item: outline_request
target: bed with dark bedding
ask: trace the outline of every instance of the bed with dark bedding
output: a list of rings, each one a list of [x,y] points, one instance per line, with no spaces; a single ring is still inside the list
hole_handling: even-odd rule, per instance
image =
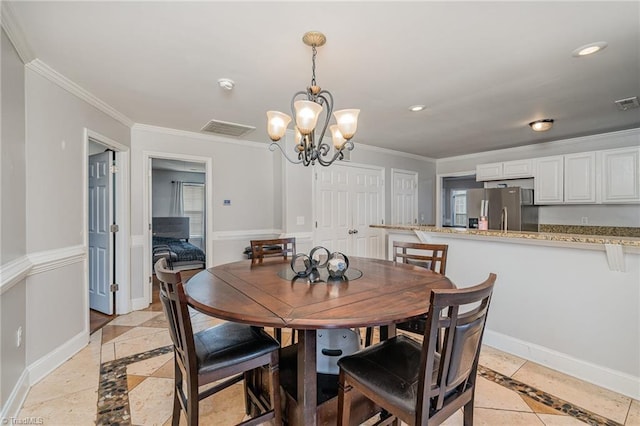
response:
[[[189,217],[153,217],[152,228],[153,259],[154,263],[161,257],[165,257],[172,268],[180,270],[204,268],[206,261],[205,253],[198,247],[188,242],[189,236]]]

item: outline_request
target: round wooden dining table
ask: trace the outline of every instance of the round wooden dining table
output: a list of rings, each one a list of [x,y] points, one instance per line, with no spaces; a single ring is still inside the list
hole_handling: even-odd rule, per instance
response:
[[[196,310],[220,319],[259,326],[296,329],[298,333],[298,343],[282,349],[280,366],[281,383],[287,394],[287,416],[290,424],[306,425],[331,424],[327,419],[335,415],[337,404],[335,395],[325,396],[320,382],[327,379],[316,373],[316,330],[321,329],[387,326],[390,335],[396,334],[394,324],[428,313],[430,290],[440,288],[455,288],[448,278],[421,267],[384,260],[366,258],[350,257],[349,279],[333,280],[324,275],[320,282],[311,283],[305,278],[294,278],[289,263],[278,261],[252,265],[250,259],[213,267],[194,275],[185,285],[188,302]],[[292,361],[287,363],[287,354],[291,355]]]

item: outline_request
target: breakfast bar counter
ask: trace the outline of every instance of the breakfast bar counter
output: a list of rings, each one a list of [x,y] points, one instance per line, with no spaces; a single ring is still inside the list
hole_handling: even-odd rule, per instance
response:
[[[490,272],[498,275],[484,339],[485,344],[640,400],[640,289],[640,238],[596,235],[583,235],[548,232],[486,231],[428,226],[374,225],[385,230],[387,247],[390,251],[394,240],[448,245],[447,277],[459,287],[475,282]]]

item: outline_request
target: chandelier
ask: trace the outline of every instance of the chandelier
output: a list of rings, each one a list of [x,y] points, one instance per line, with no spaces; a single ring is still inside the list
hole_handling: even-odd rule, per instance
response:
[[[323,166],[328,166],[338,159],[343,159],[345,150],[351,151],[354,147],[352,139],[356,132],[359,109],[347,109],[333,112],[333,97],[329,91],[321,89],[316,83],[315,68],[316,48],[322,46],[326,43],[326,36],[319,32],[312,31],[304,34],[302,39],[304,43],[312,48],[312,73],[311,84],[306,90],[295,93],[291,101],[291,110],[295,120],[294,124],[295,132],[295,146],[294,150],[297,154],[297,160],[291,159],[277,142],[283,137],[292,118],[288,115],[278,111],[267,111],[267,131],[271,139],[270,150],[280,149],[285,158],[292,163],[306,166],[313,165],[317,162]],[[331,118],[332,111],[337,123],[329,127],[334,147],[334,154],[330,155],[330,147],[323,139]],[[324,110],[326,114],[324,121],[318,126],[319,117]],[[319,127],[321,132],[315,134]]]

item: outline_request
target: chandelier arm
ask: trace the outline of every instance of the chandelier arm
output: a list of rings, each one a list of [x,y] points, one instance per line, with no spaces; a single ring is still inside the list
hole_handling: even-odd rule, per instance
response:
[[[350,140],[346,141],[345,141],[339,150],[337,150],[333,157],[329,161],[323,160],[319,157],[319,163],[323,166],[328,166],[338,159],[342,160],[344,158],[344,154],[343,152],[345,149],[349,151],[353,150],[354,148],[354,143]]]
[[[299,164],[303,163],[303,161],[300,157],[298,161],[293,160],[289,157],[281,146],[276,142],[272,142],[269,146],[270,151],[275,151],[276,147],[277,147],[288,161],[294,164]]]
[[[326,106],[326,115],[324,124],[318,140],[317,148],[319,153],[318,157],[322,156],[326,156],[330,149],[330,145],[324,142],[324,136],[326,132],[331,116],[333,109],[333,98],[330,92],[325,90],[321,90],[318,94],[318,98],[323,101]]]

